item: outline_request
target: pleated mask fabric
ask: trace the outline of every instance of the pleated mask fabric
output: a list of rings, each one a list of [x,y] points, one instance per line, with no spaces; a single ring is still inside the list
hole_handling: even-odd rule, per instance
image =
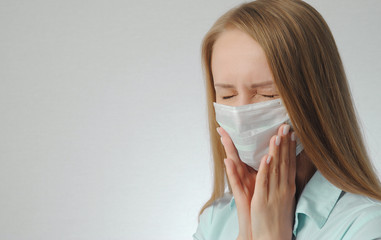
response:
[[[216,103],[216,102],[213,103],[215,108],[216,120],[219,124],[230,136],[238,152],[239,156],[242,161],[256,170],[258,170],[262,157],[269,152],[269,142],[272,136],[277,135],[278,129],[283,123],[287,123],[293,128],[287,112],[280,98],[272,100],[239,106],[230,106]],[[299,139],[297,137],[296,150],[296,156],[304,149]]]

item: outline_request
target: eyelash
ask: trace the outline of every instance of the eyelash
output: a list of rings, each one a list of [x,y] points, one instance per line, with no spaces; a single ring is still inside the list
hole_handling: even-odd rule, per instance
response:
[[[221,97],[224,99],[228,99],[233,97],[234,95],[230,96]]]
[[[277,95],[261,95],[268,98],[273,98]],[[233,96],[229,96],[221,97],[224,99],[228,99],[233,97],[236,95],[231,95]]]

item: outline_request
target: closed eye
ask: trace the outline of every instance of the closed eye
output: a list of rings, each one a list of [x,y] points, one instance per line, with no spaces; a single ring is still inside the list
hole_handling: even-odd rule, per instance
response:
[[[226,96],[222,97],[224,99],[228,99],[234,97],[234,95],[230,96]]]
[[[262,93],[262,96],[269,98],[273,98],[278,95],[263,95]]]

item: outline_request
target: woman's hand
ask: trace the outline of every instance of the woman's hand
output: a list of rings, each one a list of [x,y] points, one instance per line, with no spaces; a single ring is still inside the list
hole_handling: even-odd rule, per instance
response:
[[[252,168],[247,165],[241,161],[239,157],[235,147],[231,139],[228,134],[222,127],[216,129],[221,136],[221,141],[224,146],[227,157],[225,160],[225,163],[228,177],[231,185],[237,208],[237,212],[239,225],[239,239],[251,239],[251,225],[250,206],[254,191],[255,181],[257,172]]]
[[[270,141],[270,149],[268,155],[263,156],[258,173],[239,159],[238,154],[228,134],[221,128],[218,129],[226,152],[227,158],[225,162],[228,176],[236,203],[239,225],[239,232],[238,239],[247,240],[256,239],[290,239],[292,236],[292,228],[295,202],[294,198],[295,192],[295,160],[296,156],[295,151],[296,145],[294,133],[290,142],[291,135],[289,132],[290,126],[285,124],[280,127],[278,131],[278,136],[273,136]]]
[[[290,126],[285,124],[278,129],[278,135],[271,138],[270,143],[269,157],[266,161],[262,161],[257,175],[254,195],[251,204],[252,239],[292,239],[292,233],[295,204],[295,195],[296,187],[295,183],[296,167],[296,142],[294,133],[289,133]]]

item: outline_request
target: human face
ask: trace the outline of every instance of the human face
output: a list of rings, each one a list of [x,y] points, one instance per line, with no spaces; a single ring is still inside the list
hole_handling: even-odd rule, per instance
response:
[[[268,64],[264,51],[258,43],[246,33],[236,29],[228,29],[220,35],[214,44],[211,64],[212,72],[216,94],[216,102],[224,105],[237,106],[266,101],[279,98],[279,94],[273,79],[273,76]]]

